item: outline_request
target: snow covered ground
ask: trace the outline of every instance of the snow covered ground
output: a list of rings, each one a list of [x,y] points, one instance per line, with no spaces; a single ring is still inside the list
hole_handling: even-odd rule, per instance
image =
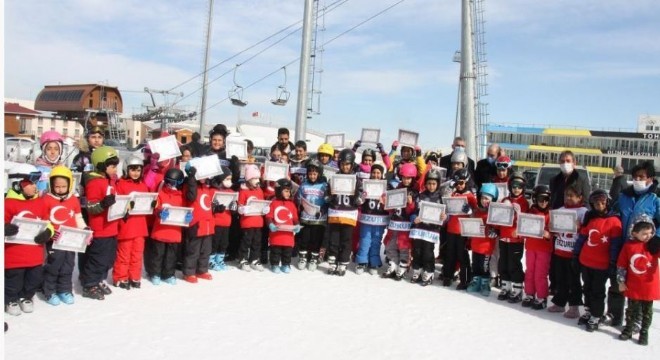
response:
[[[104,301],[84,299],[76,287],[76,304],[51,307],[41,299],[35,300],[35,312],[14,317],[4,314],[10,328],[4,337],[4,355],[6,359],[281,359],[424,359],[439,358],[462,359],[657,359],[660,354],[660,309],[656,303],[654,310],[656,319],[650,331],[650,345],[646,347],[616,339],[620,331],[604,326],[598,332],[588,333],[573,321],[545,311],[536,311],[497,301],[493,292],[489,298],[440,287],[437,282],[428,287],[350,272],[344,277],[329,276],[320,270],[314,273],[293,269],[291,274],[243,272],[231,266],[230,272],[214,273],[214,280],[191,285],[180,280],[174,287],[166,284],[154,286],[144,279],[142,289],[128,291],[116,288]]]

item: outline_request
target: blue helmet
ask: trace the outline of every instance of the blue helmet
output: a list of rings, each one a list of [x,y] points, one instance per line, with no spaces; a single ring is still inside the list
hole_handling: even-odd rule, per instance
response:
[[[479,191],[479,195],[487,195],[491,197],[491,199],[495,200],[496,201],[498,199],[499,193],[497,186],[493,183],[483,183]]]

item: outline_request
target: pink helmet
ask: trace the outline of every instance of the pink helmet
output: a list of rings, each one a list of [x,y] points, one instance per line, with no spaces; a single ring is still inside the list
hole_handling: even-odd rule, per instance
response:
[[[246,165],[245,170],[245,180],[248,181],[255,178],[260,179],[261,175],[259,168],[255,165],[251,164],[250,165]]]
[[[417,169],[414,163],[405,163],[400,165],[399,170],[399,176],[403,177],[407,177],[414,178],[417,176]]]
[[[41,157],[47,162],[51,164],[58,164],[63,154],[63,145],[64,139],[58,132],[53,130],[50,130],[43,133],[40,138],[40,144],[42,153]],[[59,148],[59,155],[54,159],[48,158],[45,150],[47,145],[52,142],[55,142]]]
[[[363,164],[359,164],[360,172],[361,172],[369,174],[371,171],[371,165]]]

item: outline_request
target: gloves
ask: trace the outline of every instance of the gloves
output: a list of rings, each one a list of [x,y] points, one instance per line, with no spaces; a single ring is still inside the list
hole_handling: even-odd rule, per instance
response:
[[[277,226],[273,223],[269,223],[268,227],[270,231],[270,232],[274,232],[278,231],[278,230]]]
[[[499,235],[497,230],[496,229],[491,227],[492,228],[489,228],[487,236],[491,239],[496,239],[498,236]]]
[[[469,213],[471,209],[468,203],[467,202],[463,205],[462,210],[462,212],[466,214],[468,214]]]
[[[381,153],[384,152],[383,145],[383,144],[379,142],[376,146],[377,148]]]
[[[17,225],[8,223],[5,223],[5,236],[12,236],[16,235],[19,231],[19,227]]]
[[[190,223],[193,219],[193,214],[192,212],[188,212],[185,217],[184,222],[188,224],[190,224]]]
[[[316,212],[315,217],[316,219],[320,219],[321,217],[321,212]]]
[[[133,209],[135,205],[135,202],[133,201],[129,201],[129,211]]]
[[[416,156],[418,157],[422,156],[422,151],[420,146],[418,145],[416,145],[415,148]]]
[[[51,239],[53,242],[57,242],[59,240],[61,233],[59,231],[55,231],[54,235],[51,238]]]
[[[156,206],[157,205],[157,201],[155,200],[154,199],[151,203],[151,209],[153,210]]]
[[[237,210],[238,214],[243,215],[245,212],[245,206],[238,206]]]
[[[334,196],[332,197],[330,202],[332,206],[338,206],[339,204],[339,200],[337,196]]]
[[[216,202],[213,202],[212,207],[212,211],[214,214],[224,212],[226,208],[224,204],[220,204]]]
[[[262,213],[263,215],[267,215],[270,211],[270,207],[269,206],[265,206],[264,208],[263,206]]]
[[[580,268],[579,257],[577,256],[573,256],[571,260],[571,266],[572,270],[576,273],[580,273]]]
[[[159,216],[161,221],[166,221],[168,219],[169,215],[169,210],[167,208],[163,208],[161,211]]]
[[[197,171],[195,167],[194,166],[190,166],[188,169],[189,162],[186,166],[186,173],[187,173],[189,178],[195,178],[196,172]]]
[[[111,206],[116,203],[115,195],[113,194],[105,196],[101,201],[100,204],[103,209],[107,209]]]
[[[395,140],[392,144],[392,149],[393,151],[397,150],[397,149],[399,145],[399,144],[398,140]]]
[[[51,233],[49,229],[45,229],[36,236],[35,237],[34,239],[35,243],[39,244],[43,244],[47,242],[51,237]]]
[[[293,229],[293,233],[296,234],[300,232],[301,228],[301,226],[299,225],[295,225]]]
[[[357,140],[354,144],[353,149],[359,149],[357,148],[361,147],[362,143],[361,140]]]
[[[649,252],[653,255],[656,255],[660,250],[660,236],[657,235],[652,238],[651,238],[647,244],[647,248]]]

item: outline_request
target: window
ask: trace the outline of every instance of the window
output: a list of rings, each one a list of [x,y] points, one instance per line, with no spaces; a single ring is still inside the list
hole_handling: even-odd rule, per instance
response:
[[[91,108],[93,108],[93,99],[89,99],[89,103],[88,107]]]
[[[50,121],[50,125],[51,127],[55,127],[55,124],[56,122],[54,118],[51,118]]]
[[[74,134],[75,137],[79,137],[80,135],[80,131],[79,129],[75,129]]]
[[[43,125],[43,118],[39,117],[38,120],[38,125]]]
[[[37,130],[37,135],[40,136],[43,134],[43,127],[38,127]]]
[[[20,128],[19,133],[24,134],[27,132],[27,127],[26,120],[22,118],[20,120]]]
[[[131,137],[130,136],[130,130],[127,130],[127,136]]]
[[[62,133],[63,136],[67,136],[68,134],[68,130],[67,128],[63,128]]]
[[[654,129],[653,125],[646,125],[646,130],[649,131],[653,131],[653,127]]]
[[[136,132],[136,136],[140,137],[138,136],[140,136],[140,132],[138,129]]]
[[[68,124],[68,119],[66,118],[64,118],[63,121],[64,126],[67,126]]]

